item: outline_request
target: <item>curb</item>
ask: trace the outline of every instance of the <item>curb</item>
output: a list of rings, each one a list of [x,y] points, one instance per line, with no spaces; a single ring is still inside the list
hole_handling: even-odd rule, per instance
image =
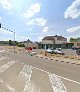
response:
[[[52,59],[54,58],[42,57],[43,56],[39,57],[41,56],[35,56],[37,57],[47,59],[53,61],[54,60],[55,61],[59,62],[58,61],[63,63],[64,62],[70,64],[74,64],[72,65],[76,64],[74,65],[80,65],[80,62],[79,64],[75,62],[71,62],[62,60],[61,61],[56,59],[57,60]]]

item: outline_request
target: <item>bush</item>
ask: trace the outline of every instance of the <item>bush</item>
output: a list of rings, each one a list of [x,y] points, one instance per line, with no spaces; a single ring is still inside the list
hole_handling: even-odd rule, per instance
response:
[[[24,44],[20,44],[19,42],[18,46],[21,47],[25,47],[25,45]]]

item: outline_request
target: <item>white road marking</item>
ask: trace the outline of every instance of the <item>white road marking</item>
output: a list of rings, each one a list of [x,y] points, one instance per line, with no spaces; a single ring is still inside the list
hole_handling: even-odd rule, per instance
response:
[[[80,85],[80,82],[75,81],[70,79],[59,76],[61,78],[65,80],[70,81],[79,85]]]
[[[25,66],[22,68],[22,70],[19,75],[21,77],[25,80],[28,81],[30,81],[32,70],[32,66],[27,65],[23,65]]]
[[[26,65],[25,64],[22,70],[19,75],[19,77],[22,77],[26,82],[23,92],[32,92],[30,90],[32,89],[31,86],[30,80],[32,72],[32,66]]]
[[[4,72],[6,70],[16,62],[17,61],[10,61],[6,64],[4,64],[4,65],[0,67],[0,73]]]
[[[4,52],[6,50],[4,50],[0,51],[0,52]]]
[[[53,74],[49,74],[49,78],[52,85],[53,91],[56,92],[67,92],[67,90],[61,80],[58,75]]]
[[[34,69],[44,72],[48,74],[50,74],[50,73],[44,70],[34,67],[33,66]]]
[[[0,79],[0,83],[3,83],[2,79],[1,81]]]
[[[1,60],[3,60],[7,58],[7,57],[2,56],[0,59]]]
[[[0,83],[4,84],[9,91],[11,92],[15,92],[15,89],[13,88],[8,84],[7,84],[2,80],[0,80]]]
[[[8,84],[6,86],[8,90],[9,88],[10,92],[15,92],[15,89],[13,88]]]
[[[57,75],[59,77],[65,80],[67,80],[77,84],[80,85],[80,82],[75,81],[64,77]],[[51,74],[53,73],[51,73],[46,71],[35,67],[32,68],[39,70],[48,74],[48,75]]]
[[[27,82],[26,80],[26,85],[24,91],[22,92],[40,92],[40,90],[35,88],[35,84],[34,86],[31,82]]]

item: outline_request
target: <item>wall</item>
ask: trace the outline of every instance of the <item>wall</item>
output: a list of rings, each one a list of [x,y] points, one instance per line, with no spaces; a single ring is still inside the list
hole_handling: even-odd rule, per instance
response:
[[[35,47],[38,48],[38,44],[36,43],[25,43],[25,45],[24,43],[25,47],[33,47],[31,48]]]

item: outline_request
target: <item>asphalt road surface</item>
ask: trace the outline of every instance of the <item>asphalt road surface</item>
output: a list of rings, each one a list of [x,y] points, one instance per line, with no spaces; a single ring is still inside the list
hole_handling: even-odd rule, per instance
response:
[[[39,58],[35,56],[26,55],[22,54],[15,54],[15,55],[9,52],[7,52],[1,49],[0,56],[0,92],[80,92],[80,66],[78,65],[68,64],[64,62],[63,63],[49,60],[41,58]]]

